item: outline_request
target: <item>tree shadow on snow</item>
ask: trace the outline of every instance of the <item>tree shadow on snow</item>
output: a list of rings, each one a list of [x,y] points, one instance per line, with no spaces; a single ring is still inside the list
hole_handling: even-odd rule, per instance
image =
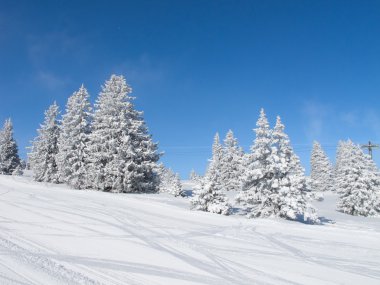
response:
[[[319,221],[320,222],[314,223],[309,220],[304,220],[304,217],[302,216],[297,216],[299,217],[295,220],[297,221],[304,224],[313,225],[322,225],[331,224],[335,224],[335,221],[325,217],[318,217]]]
[[[237,215],[244,216],[247,214],[243,212],[243,210],[242,212],[240,208],[236,207],[231,207],[230,211],[230,215]]]
[[[319,217],[320,222],[322,225],[325,224],[334,224],[337,223],[333,220],[325,217]]]
[[[184,197],[185,197],[189,198],[193,196],[193,191],[191,190],[186,190],[182,191],[184,192]]]

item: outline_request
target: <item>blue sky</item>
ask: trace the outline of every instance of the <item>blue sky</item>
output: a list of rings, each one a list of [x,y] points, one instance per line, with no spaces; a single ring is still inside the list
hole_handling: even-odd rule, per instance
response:
[[[281,116],[294,146],[304,165],[308,170],[312,140],[319,140],[333,160],[337,140],[350,138],[359,144],[371,140],[380,144],[380,1],[224,1],[154,1],[8,1],[0,2],[0,121],[11,116],[22,157],[26,154],[25,148],[36,134],[36,130],[43,119],[43,111],[55,100],[63,108],[68,97],[84,83],[94,101],[103,83],[113,73],[124,75],[134,91],[136,108],[144,111],[149,129],[165,154],[162,160],[185,178],[192,168],[203,173],[210,155],[213,136],[218,131],[223,138],[230,127],[246,150],[255,138],[253,132],[260,108],[264,107],[273,125],[277,114]],[[376,162],[380,162],[380,150],[374,153]]]

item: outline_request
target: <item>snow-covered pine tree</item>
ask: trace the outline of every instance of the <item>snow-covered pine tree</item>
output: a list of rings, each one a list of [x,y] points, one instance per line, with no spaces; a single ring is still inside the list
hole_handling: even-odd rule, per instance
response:
[[[159,166],[160,169],[159,174],[160,178],[159,191],[164,193],[168,193],[176,197],[179,196],[185,196],[185,192],[183,191],[181,182],[178,174],[173,172],[170,168],[167,168],[162,165]]]
[[[91,108],[89,100],[89,95],[85,87],[82,85],[78,91],[73,93],[73,95],[68,99],[66,107],[66,113],[62,116],[61,125],[61,131],[58,143],[58,147],[59,151],[57,157],[57,162],[59,173],[59,177],[60,181],[66,183],[70,186],[76,189],[83,189],[89,186],[89,182],[87,181],[88,147],[89,136],[91,129],[90,125],[92,116],[91,112]]]
[[[210,161],[205,176],[204,174],[205,180],[206,182],[212,179],[215,185],[218,189],[223,190],[223,187],[221,177],[221,169],[223,161],[224,150],[222,145],[220,141],[219,133],[215,133],[214,139],[212,147],[212,157]]]
[[[333,167],[319,142],[314,141],[311,155],[311,173],[310,177],[311,181],[311,187],[312,191],[329,191],[333,190]]]
[[[142,117],[142,112],[136,111],[132,102],[134,98],[130,96],[131,90],[123,76],[112,75],[110,79],[106,81],[98,98],[95,105],[95,109],[89,145],[89,168],[90,180],[93,188],[105,191],[120,192],[150,192],[158,190],[156,175],[157,162],[160,156],[157,151],[157,144],[153,142],[144,121]]]
[[[263,204],[271,194],[273,174],[275,170],[275,164],[272,147],[272,133],[264,109],[261,109],[259,118],[256,124],[257,128],[255,129],[256,137],[252,146],[251,147],[251,152],[245,156],[245,169],[242,186],[241,190],[236,197],[236,202],[238,202],[246,213],[248,218],[263,216],[267,215],[263,211],[265,207]]]
[[[12,175],[17,176],[22,176],[24,173],[22,166],[18,166],[13,170]]]
[[[344,181],[345,177],[345,172],[347,169],[347,164],[352,162],[351,161],[352,153],[354,144],[353,144],[351,140],[346,140],[348,141],[339,141],[338,144],[336,154],[336,160],[334,168],[334,191],[335,189],[339,195],[339,190],[344,188],[345,187],[341,187],[341,183],[345,184],[346,182]]]
[[[309,204],[309,198],[307,194],[307,186],[305,177],[298,158],[294,153],[288,137],[284,131],[284,126],[278,116],[275,128],[270,130],[268,121],[263,110],[261,110],[259,119],[257,123],[255,142],[251,149],[251,161],[247,164],[246,179],[242,190],[239,194],[236,199],[243,207],[247,214],[247,217],[264,217],[275,216],[290,219],[297,219],[301,217],[305,220],[313,223],[318,221],[315,211]]]
[[[222,187],[220,179],[220,174],[221,162],[223,154],[223,148],[220,142],[218,132],[215,136],[213,146],[212,148],[213,152],[212,159],[211,159],[206,173],[200,184],[195,186],[192,199],[190,200],[191,208],[197,210],[206,211],[214,213],[226,215],[230,214],[231,208],[226,197],[222,191]]]
[[[45,117],[44,122],[37,131],[38,135],[32,143],[31,152],[29,155],[29,161],[33,174],[34,180],[41,182],[50,182],[57,183],[59,182],[57,162],[56,162],[58,150],[58,140],[60,131],[57,118],[59,114],[59,106],[54,102],[45,112]]]
[[[0,170],[1,174],[9,175],[13,174],[14,170],[21,167],[21,162],[18,153],[18,148],[15,140],[13,136],[13,125],[11,119],[7,119],[4,124],[0,137]]]
[[[234,136],[232,130],[229,130],[225,137],[224,144],[224,150],[222,158],[221,167],[221,181],[223,188],[228,191],[240,191],[242,183],[243,167],[243,157],[244,153],[241,147],[238,146],[237,140]]]
[[[190,172],[189,177],[190,180],[195,180],[197,175],[197,174],[193,168]]]
[[[192,169],[189,176],[190,181],[192,181],[192,182],[197,184],[198,182],[199,184],[202,178],[202,176],[200,176],[200,175],[196,173],[194,169]]]
[[[307,192],[308,192],[306,178],[298,157],[294,152],[288,136],[284,131],[285,127],[278,115],[272,135],[273,139],[273,146],[272,148],[276,164],[272,186],[272,197],[265,203],[266,207],[271,204],[270,210],[266,211],[266,215],[272,215],[294,220],[302,217],[306,221],[313,223],[319,222],[314,208],[310,204],[310,198]]]
[[[337,209],[344,213],[361,216],[376,216],[380,214],[380,198],[379,194],[380,188],[380,180],[378,171],[371,158],[364,154],[360,147],[354,144],[350,140],[341,145],[345,147],[345,149],[341,155],[341,165],[338,173],[337,174],[337,182],[339,197],[337,204]]]

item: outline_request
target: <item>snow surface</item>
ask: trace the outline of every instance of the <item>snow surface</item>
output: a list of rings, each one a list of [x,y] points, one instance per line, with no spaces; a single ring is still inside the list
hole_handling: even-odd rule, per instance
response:
[[[323,219],[323,225],[311,225],[278,219],[247,219],[241,216],[226,216],[189,210],[189,199],[176,198],[166,194],[114,194],[94,191],[70,190],[66,186],[32,182],[29,177],[0,176],[0,284],[49,284],[150,284],[288,284],[380,284],[380,219],[349,216],[335,211],[336,194],[325,193],[325,201],[314,203]],[[190,189],[191,183],[184,183],[185,189]]]

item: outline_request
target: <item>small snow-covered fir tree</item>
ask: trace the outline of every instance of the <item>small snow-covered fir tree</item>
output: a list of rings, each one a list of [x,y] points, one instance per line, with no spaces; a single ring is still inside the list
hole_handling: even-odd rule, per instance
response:
[[[243,165],[243,156],[244,154],[242,148],[238,146],[237,140],[234,136],[232,130],[229,130],[224,141],[224,148],[221,165],[221,183],[224,189],[228,191],[240,191],[242,183]]]
[[[87,175],[88,153],[88,146],[90,130],[91,116],[91,108],[89,100],[89,96],[86,88],[82,85],[79,90],[76,92],[68,99],[66,107],[66,113],[62,116],[61,127],[61,131],[58,143],[59,148],[59,152],[57,156],[57,161],[60,181],[66,183],[70,186],[76,189],[83,189],[88,187]]]
[[[199,183],[200,183],[200,182],[203,177],[197,173],[196,173],[194,169],[192,169],[189,176],[190,180],[191,181],[196,184]]]
[[[18,166],[13,170],[12,175],[17,176],[22,176],[24,173],[23,168],[20,166]]]
[[[264,109],[261,109],[259,118],[256,124],[257,128],[255,129],[256,137],[254,142],[251,148],[251,152],[245,156],[245,172],[244,174],[242,188],[236,197],[236,201],[240,204],[243,210],[247,213],[247,217],[256,217],[266,215],[261,211],[263,210],[262,203],[264,203],[271,194],[273,174],[274,172],[275,163],[273,155],[272,143],[272,133]]]
[[[160,169],[159,174],[160,178],[159,191],[161,192],[168,193],[176,197],[179,196],[185,196],[185,192],[183,191],[181,182],[178,174],[173,172],[170,168],[166,168],[162,165],[159,166]]]
[[[174,175],[171,175],[170,180],[168,181],[170,181],[169,185],[173,185],[171,187],[172,190],[168,192],[176,197],[179,196],[185,197],[185,192],[183,189],[179,174],[178,173],[174,173]]]
[[[196,210],[205,211],[218,214],[227,215],[231,214],[231,207],[226,198],[220,191],[212,180],[204,180],[198,185],[194,188],[193,197],[190,201],[192,209]]]
[[[223,153],[223,148],[220,142],[218,133],[216,134],[214,140],[213,146],[212,148],[213,152],[212,159],[211,159],[206,173],[204,177],[199,184],[195,186],[192,199],[190,200],[191,208],[197,210],[206,211],[214,213],[226,215],[230,214],[231,208],[225,195],[222,191],[222,187],[220,179],[220,172],[221,164]]]
[[[311,155],[311,173],[310,177],[311,189],[314,191],[329,191],[333,190],[333,169],[331,164],[327,156],[323,150],[321,145],[316,140],[313,144],[313,147]]]
[[[10,119],[7,119],[4,124],[3,128],[0,135],[0,170],[1,174],[11,175],[17,169],[21,168],[21,162],[18,153],[18,148],[15,140],[13,136],[13,125]]]
[[[59,126],[57,118],[59,113],[59,108],[55,101],[45,112],[45,117],[44,122],[37,131],[38,135],[32,143],[31,152],[29,155],[29,161],[31,168],[33,171],[33,176],[36,181],[43,182],[49,182],[58,183],[59,181],[57,162],[56,162],[58,150]]]
[[[338,186],[339,199],[337,203],[337,209],[342,212],[353,215],[366,216],[376,216],[380,214],[380,198],[379,194],[380,188],[380,179],[378,171],[371,158],[364,154],[360,147],[354,144],[350,140],[340,145],[346,149],[344,150],[341,149],[340,158],[340,167],[336,177],[337,181],[336,185]]]
[[[123,76],[112,75],[110,79],[104,85],[95,105],[95,109],[89,145],[89,173],[93,188],[105,191],[120,192],[150,192],[158,190],[157,185],[156,173],[155,171],[159,157],[157,150],[157,144],[153,142],[140,112],[134,109],[132,102],[134,98],[130,96],[131,90]]]

